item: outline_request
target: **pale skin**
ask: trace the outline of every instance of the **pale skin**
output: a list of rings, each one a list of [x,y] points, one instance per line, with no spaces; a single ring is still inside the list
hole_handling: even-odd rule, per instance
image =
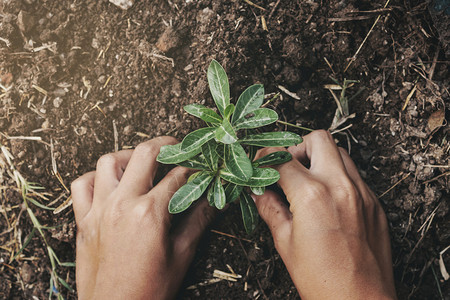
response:
[[[139,145],[135,150],[127,150],[105,155],[98,161],[96,171],[85,174],[72,183],[72,192],[75,216],[78,230],[77,237],[76,277],[79,299],[170,299],[174,298],[192,259],[199,240],[216,213],[203,199],[192,207],[175,228],[171,226],[172,217],[168,212],[167,205],[174,192],[186,182],[190,170],[180,167],[173,168],[157,185],[152,185],[158,166],[156,159],[161,146],[178,142],[172,137],[160,137]],[[392,268],[390,244],[386,217],[374,194],[362,180],[353,162],[345,150],[337,147],[329,133],[324,131],[316,131],[304,137],[304,143],[287,149],[293,156],[293,161],[275,167],[281,174],[279,184],[285,194],[290,205],[286,205],[277,193],[267,190],[263,196],[253,195],[258,211],[271,230],[276,248],[284,262],[302,299],[396,299]],[[259,151],[259,156],[286,149],[279,148],[266,148]]]

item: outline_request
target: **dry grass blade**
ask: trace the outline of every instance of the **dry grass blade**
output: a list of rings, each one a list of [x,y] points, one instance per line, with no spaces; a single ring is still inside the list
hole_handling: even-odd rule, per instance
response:
[[[403,112],[406,108],[412,97],[417,89],[417,85],[416,84],[406,98],[405,102],[402,108],[402,110]]]
[[[283,92],[289,96],[297,100],[301,100],[299,99],[301,98],[294,93],[290,91],[286,88],[284,86],[278,85],[278,88]]]
[[[440,252],[439,264],[440,268],[440,269],[442,276],[446,282],[449,278],[450,280],[450,276],[446,269],[445,264],[443,259],[443,255],[449,248],[450,250],[450,245]]]
[[[213,273],[213,277],[229,281],[236,282],[238,281],[236,280],[242,278],[242,276],[234,273],[229,273],[215,269]]]
[[[344,70],[345,73],[351,65],[356,59],[357,56],[361,50],[363,46],[366,42],[369,36],[378,22],[381,17],[381,13],[376,19],[373,24],[368,33],[353,56],[350,60],[348,64]],[[390,1],[391,0],[387,0],[383,8],[386,8],[388,5]]]
[[[393,185],[379,196],[378,197],[378,198],[382,198],[384,196],[399,184],[406,179],[412,174],[410,173],[409,173],[406,175],[400,180]]]
[[[225,233],[215,230],[211,230],[211,232],[221,235],[237,239],[242,240],[248,242],[252,242],[252,241],[247,239],[238,237],[231,234]]]
[[[266,9],[256,4],[249,0],[242,0],[245,2],[250,5],[259,9],[265,11]]]

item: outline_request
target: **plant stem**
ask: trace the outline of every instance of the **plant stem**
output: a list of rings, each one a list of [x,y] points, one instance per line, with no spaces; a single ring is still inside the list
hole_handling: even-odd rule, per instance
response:
[[[277,123],[284,125],[290,126],[293,127],[307,131],[311,131],[310,132],[314,131],[314,129],[312,129],[305,127],[300,126],[286,122],[278,120]]]
[[[276,93],[274,96],[261,106],[263,108],[264,108],[269,104],[275,100],[280,96],[280,93]]]

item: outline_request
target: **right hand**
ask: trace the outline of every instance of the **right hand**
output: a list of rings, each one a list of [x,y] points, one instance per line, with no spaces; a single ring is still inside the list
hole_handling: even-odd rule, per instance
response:
[[[304,137],[304,142],[287,150],[294,156],[290,162],[275,167],[280,173],[281,177],[279,183],[285,194],[290,206],[285,205],[278,194],[268,190],[261,196],[252,195],[261,216],[268,225],[273,235],[275,246],[284,262],[302,299],[396,299],[392,267],[390,243],[386,217],[375,195],[363,181],[348,153],[343,149],[337,147],[331,135],[325,131],[316,131]],[[278,148],[263,148],[258,155],[263,156],[275,151],[285,150]],[[304,166],[310,164],[309,168]]]

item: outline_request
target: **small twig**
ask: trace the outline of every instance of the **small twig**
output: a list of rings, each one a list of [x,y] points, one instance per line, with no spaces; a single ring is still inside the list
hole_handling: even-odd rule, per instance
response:
[[[221,231],[211,230],[211,232],[221,235],[233,238],[240,240],[242,240],[248,242],[252,242],[252,241],[247,239],[238,237],[227,233],[219,232]]]
[[[313,129],[309,129],[311,128],[304,127],[297,125],[286,122],[279,120],[275,121],[280,124],[293,127],[304,130],[312,132],[313,131],[315,130]]]
[[[326,62],[328,66],[331,70],[334,75],[335,73],[334,69],[333,69],[331,64],[326,57],[324,57],[324,61]],[[341,89],[343,88],[339,86],[339,89]]]
[[[277,8],[281,0],[278,0],[272,9],[268,17],[268,20],[270,20],[273,14]]]
[[[431,81],[433,77],[436,65],[440,50],[440,49],[439,45],[436,50],[435,56],[434,56],[432,65],[429,72],[429,77],[427,78]]]
[[[340,132],[344,131],[352,127],[353,125],[354,124],[350,124],[345,127],[340,129],[337,129],[332,132],[331,131],[331,135],[333,135]]]
[[[394,188],[403,181],[408,178],[411,174],[412,173],[409,173],[402,178],[402,179],[397,182],[387,190],[378,197],[379,198],[381,198]]]
[[[417,85],[416,84],[406,98],[405,102],[402,108],[402,110],[403,112],[406,108],[412,97],[417,89]]]
[[[0,36],[0,41],[4,42],[8,48],[11,47],[11,42],[8,40],[4,38],[1,38]]]
[[[249,0],[245,0],[243,1],[250,5],[262,10],[265,11],[266,9],[256,4]]]
[[[342,106],[340,101],[335,94],[332,89],[328,89],[332,95],[334,100],[335,100],[336,103],[339,111],[342,116],[344,116],[344,114]]]
[[[48,95],[48,92],[44,89],[38,86],[33,84],[32,87],[33,88],[39,92],[46,96]]]
[[[69,196],[66,200],[53,211],[53,214],[58,214],[66,209],[72,205],[73,201],[71,196]]]
[[[280,96],[280,93],[279,92],[277,93],[270,99],[261,106],[263,108],[268,106],[266,105],[268,105],[275,100]]]
[[[290,91],[286,88],[284,86],[278,85],[278,88],[283,92],[289,96],[297,100],[300,100],[300,97],[294,93]]]
[[[366,42],[369,36],[378,22],[381,17],[381,13],[376,19],[363,41],[360,45],[356,52],[351,59],[345,69],[344,71],[345,73],[350,66],[356,59],[357,56],[361,50],[363,46]],[[387,0],[383,8],[386,8],[390,1],[391,0]]]
[[[111,74],[107,79],[103,87],[103,89],[105,89],[113,76]]]
[[[163,55],[158,54],[153,52],[153,53],[150,54],[153,56],[153,57],[168,61],[171,63],[172,67],[175,67],[174,60],[173,58],[170,58]]]
[[[229,281],[236,282],[238,281],[236,280],[242,278],[242,276],[234,273],[229,273],[222,271],[216,269],[216,270],[213,271],[213,277]]]
[[[364,16],[353,16],[338,18],[328,18],[328,21],[331,22],[340,22],[353,21],[364,20],[372,18],[372,16],[368,15]]]
[[[443,173],[429,180],[423,182],[423,184],[427,184],[428,183],[436,180],[444,176],[450,175],[450,171]]]
[[[118,134],[117,128],[115,120],[113,120],[113,126],[114,142],[114,152],[118,152],[119,151]]]
[[[431,214],[427,216],[426,220],[424,222],[417,231],[417,233],[421,231],[422,231],[422,235],[424,235],[423,229],[426,227],[428,229],[424,231],[426,232],[428,230],[429,226],[430,225],[426,226],[427,224],[431,224],[432,221],[436,213],[436,212],[440,206],[441,203],[439,203],[436,207],[431,213]]]
[[[7,139],[12,140],[27,140],[38,141],[42,141],[42,138],[39,136],[8,136]]]
[[[427,164],[422,166],[425,166],[423,167],[438,168],[450,168],[450,165],[433,165]]]

